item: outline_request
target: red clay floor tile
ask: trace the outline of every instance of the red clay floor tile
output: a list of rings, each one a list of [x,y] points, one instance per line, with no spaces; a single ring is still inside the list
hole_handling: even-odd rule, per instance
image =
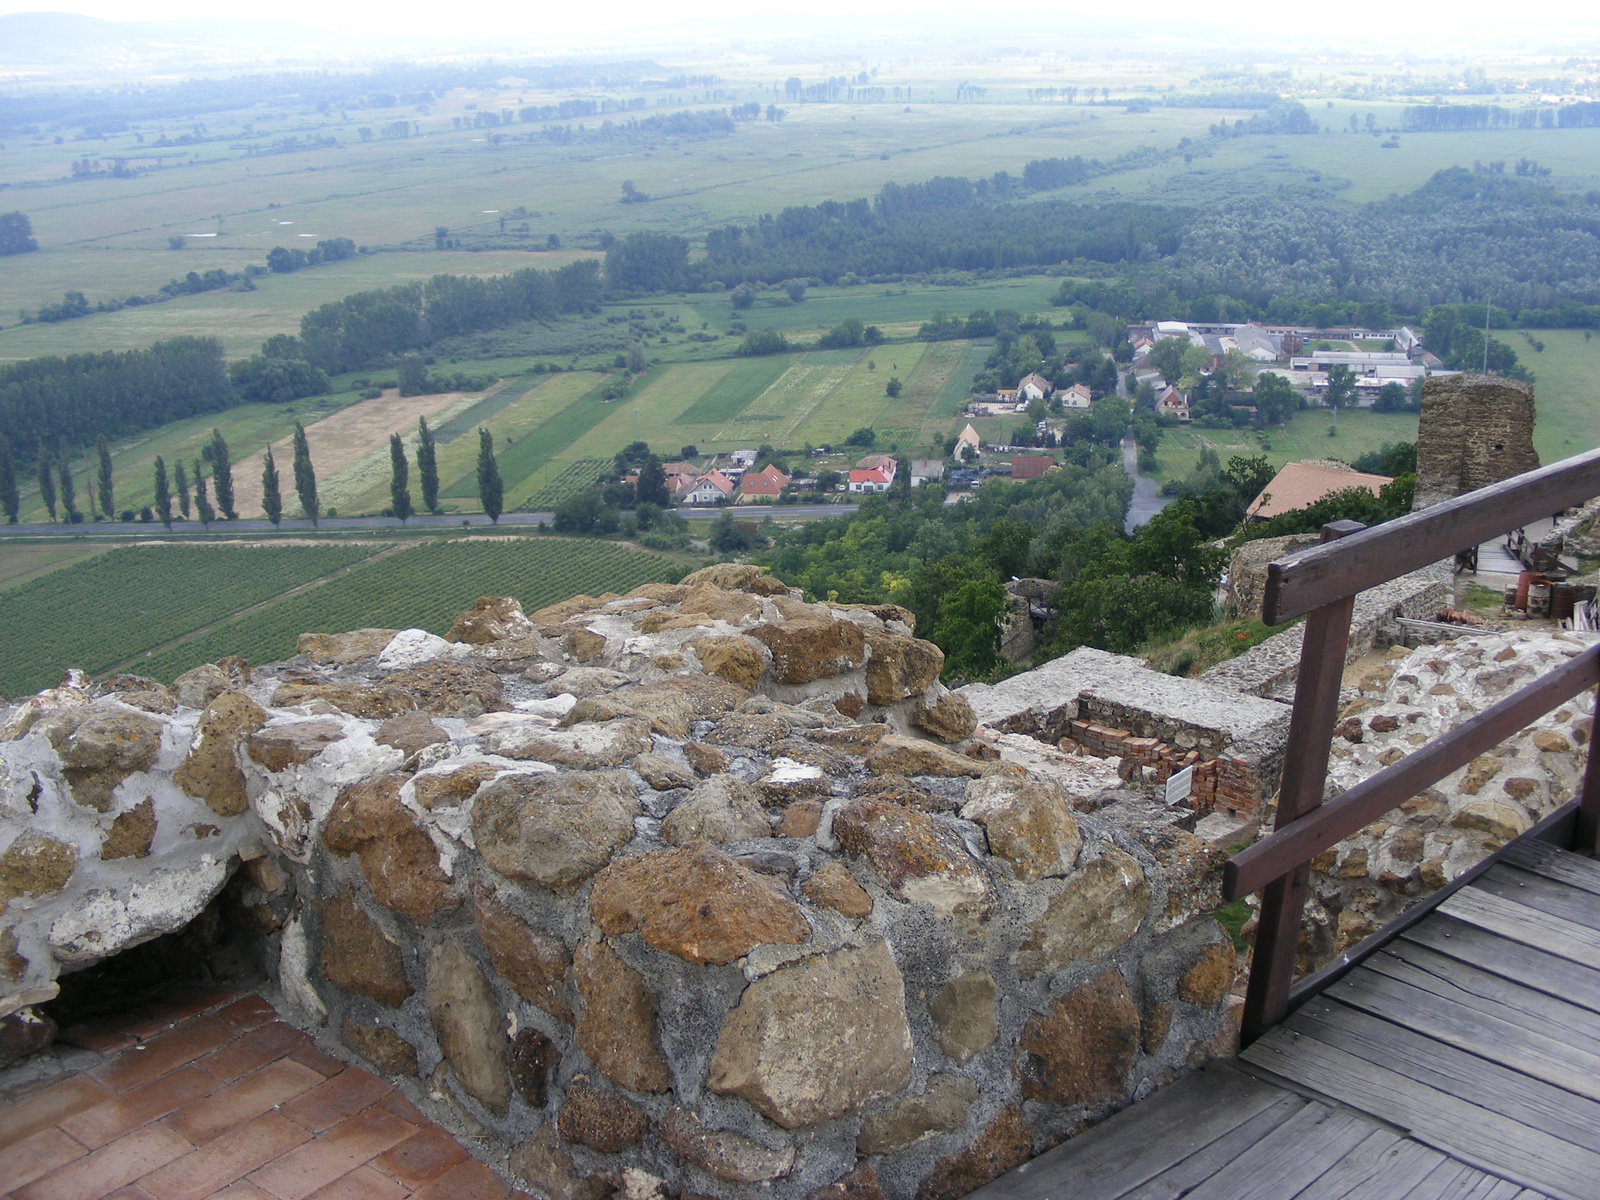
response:
[[[410,1125],[383,1111],[377,1110],[359,1114],[273,1161],[251,1175],[251,1181],[280,1200],[303,1200],[317,1190],[409,1137],[414,1131]]]
[[[235,1079],[311,1044],[306,1035],[282,1021],[274,1021],[242,1034],[234,1026],[228,1026],[232,1039],[205,1056],[200,1064],[223,1079]]]
[[[327,1129],[373,1105],[394,1090],[387,1082],[363,1069],[351,1067],[283,1106],[282,1114],[316,1133]]]
[[[9,1191],[47,1175],[67,1163],[84,1156],[87,1152],[84,1146],[56,1128],[44,1128],[0,1150],[0,1179]]]
[[[54,1125],[71,1116],[113,1098],[114,1092],[85,1075],[73,1074],[64,1077],[0,1107],[0,1149],[47,1126]]]
[[[324,1053],[308,1041],[308,1043],[291,1053],[289,1057],[317,1071],[326,1077],[331,1077],[345,1070],[346,1064]]]
[[[421,1129],[430,1127],[433,1123],[426,1117],[399,1091],[393,1091],[379,1102],[378,1106]]]
[[[139,1182],[158,1200],[201,1200],[224,1188],[310,1139],[311,1135],[301,1127],[274,1113],[267,1113],[231,1130],[191,1153],[174,1161]]]
[[[142,1016],[179,1022],[209,1011],[238,998],[243,994],[237,988],[222,988],[195,984],[176,987],[159,1001],[145,1006],[139,1010]]]
[[[322,1076],[302,1065],[285,1059],[271,1063],[250,1074],[226,1084],[214,1094],[195,1101],[166,1117],[163,1123],[182,1134],[197,1146],[204,1145],[234,1127],[324,1083]]]
[[[264,998],[250,993],[220,1009],[215,1015],[231,1024],[243,1029],[251,1029],[277,1018],[277,1014],[273,1007]]]
[[[59,1122],[60,1128],[91,1149],[95,1149],[200,1097],[207,1095],[219,1086],[219,1079],[206,1071],[192,1064],[164,1075],[143,1086],[104,1102]]]
[[[192,1146],[181,1136],[157,1124],[134,1131],[82,1158],[75,1160],[13,1193],[15,1200],[99,1200],[107,1194],[188,1153]]]
[[[90,1074],[108,1087],[120,1092],[132,1089],[186,1064],[233,1039],[237,1033],[232,1027],[211,1017],[200,1016],[186,1022],[140,1045],[121,1052],[116,1058],[94,1069]]]
[[[468,1160],[469,1156],[447,1131],[437,1126],[420,1131],[373,1161],[372,1165],[412,1189],[435,1178],[455,1166]]]
[[[497,1174],[481,1163],[470,1161],[459,1165],[412,1193],[412,1200],[505,1200],[511,1188]]]
[[[344,1175],[314,1192],[306,1200],[403,1200],[411,1194],[410,1190],[389,1177],[374,1170],[369,1166],[362,1166]]]

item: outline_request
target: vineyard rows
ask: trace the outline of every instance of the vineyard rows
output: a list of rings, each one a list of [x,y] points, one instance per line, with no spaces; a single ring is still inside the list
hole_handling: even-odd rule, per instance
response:
[[[575,461],[521,505],[524,511],[546,511],[552,509],[570,496],[593,486],[600,477],[606,464],[597,459],[581,459]]]
[[[0,624],[0,696],[18,696],[55,684],[70,666],[97,673],[137,654],[379,552],[380,546],[327,545],[282,547],[230,545],[137,546],[112,551],[22,585],[6,593],[6,620]]]
[[[397,553],[149,657],[137,670],[167,681],[198,664],[236,653],[253,664],[289,658],[300,632],[336,632],[363,627],[394,628],[419,627],[443,635],[455,616],[482,596],[511,595],[529,612],[579,593],[625,592],[645,582],[675,581],[684,571],[667,558],[610,543],[541,537],[498,540],[431,542]]]

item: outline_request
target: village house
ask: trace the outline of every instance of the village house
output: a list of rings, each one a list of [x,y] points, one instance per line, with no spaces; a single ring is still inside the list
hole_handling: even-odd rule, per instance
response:
[[[891,454],[872,454],[860,459],[849,474],[847,484],[849,492],[856,493],[879,493],[888,491],[897,476],[898,462]]]
[[[1376,496],[1393,479],[1384,476],[1359,472],[1347,465],[1336,461],[1313,460],[1289,463],[1282,467],[1246,510],[1246,521],[1263,520],[1285,513],[1305,508],[1326,496],[1353,488],[1364,488]]]
[[[935,483],[943,481],[945,466],[941,460],[912,460],[910,467],[910,483],[913,488],[919,487],[927,483]]]
[[[1030,373],[1021,379],[1016,390],[1016,394],[1019,401],[1029,401],[1047,399],[1053,391],[1053,385],[1045,378],[1035,373]]]
[[[965,448],[970,447],[972,457],[975,459],[981,449],[981,438],[969,422],[958,436],[952,451],[952,457],[959,462],[965,460]]]
[[[1092,394],[1086,384],[1076,383],[1060,392],[1058,397],[1063,408],[1085,410],[1091,408]]]
[[[1157,416],[1167,416],[1183,421],[1190,420],[1189,404],[1186,396],[1170,384],[1157,393],[1156,408]]]
[[[721,471],[714,470],[696,479],[687,497],[687,503],[695,505],[703,505],[719,503],[734,495],[735,482]]]
[[[791,476],[785,475],[770,463],[759,471],[745,473],[739,483],[737,503],[771,503],[776,501],[790,481]]]

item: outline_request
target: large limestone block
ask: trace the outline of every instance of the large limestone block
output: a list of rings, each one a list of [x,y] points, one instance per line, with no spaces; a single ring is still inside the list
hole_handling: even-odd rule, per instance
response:
[[[460,944],[451,938],[435,946],[428,958],[424,998],[440,1048],[462,1088],[491,1111],[504,1115],[509,1111],[510,1083],[506,1068],[507,1035],[488,981]]]
[[[586,1076],[580,1075],[571,1080],[558,1114],[558,1129],[563,1140],[569,1144],[581,1144],[601,1153],[614,1154],[640,1143],[649,1131],[651,1123],[647,1114],[619,1095],[596,1086]]]
[[[649,722],[640,718],[627,717],[596,723],[582,723],[566,729],[551,729],[540,723],[530,722],[520,727],[512,725],[490,735],[485,746],[490,752],[514,759],[539,761],[579,770],[620,766],[651,748]]]
[[[511,706],[504,701],[499,677],[491,671],[472,663],[450,658],[438,658],[387,677],[386,684],[402,689],[415,698],[417,710],[435,716],[473,718],[485,712],[508,711]]]
[[[792,1130],[838,1117],[869,1102],[895,1094],[910,1082],[912,1043],[906,1012],[903,978],[886,944],[878,939],[861,948],[840,950],[781,969],[751,983],[725,1021],[712,1056],[707,1083],[712,1092],[741,1096],[778,1125]]]
[[[740,636],[712,635],[691,640],[686,645],[699,659],[704,670],[748,690],[753,689],[765,667],[765,661],[759,644],[749,638]]]
[[[977,970],[966,973],[950,981],[929,1003],[928,1010],[935,1024],[935,1039],[943,1052],[959,1064],[964,1064],[974,1056],[994,1043],[998,1035],[996,1004],[997,986],[988,971]]]
[[[102,959],[162,935],[180,930],[194,920],[223,886],[228,876],[227,864],[208,854],[179,865],[160,867],[111,888],[95,888],[54,921],[49,934],[53,954],[61,962],[90,962]]]
[[[864,630],[849,621],[804,621],[757,625],[748,633],[768,647],[772,657],[771,674],[777,682],[785,684],[804,684],[850,672],[862,666],[866,658],[866,642]]]
[[[1082,835],[1070,810],[1066,793],[1058,784],[1007,775],[992,775],[975,780],[967,786],[961,817],[983,825],[990,851],[1010,861],[1017,879],[1025,882],[1068,875],[1075,865],[1082,846]]]
[[[895,897],[913,903],[924,903],[944,917],[957,914],[987,917],[995,901],[994,886],[980,864],[968,853],[959,836],[921,811],[875,797],[855,798],[835,814],[831,830],[848,853],[864,855],[878,871]]]
[[[472,607],[455,618],[445,640],[449,642],[482,645],[535,633],[535,623],[525,615],[519,602],[511,597],[479,598]]]
[[[339,794],[322,833],[324,844],[336,854],[356,853],[374,900],[424,926],[438,912],[458,906],[462,900],[440,866],[435,845],[398,798],[404,776],[389,774],[349,786]]]
[[[636,790],[624,773],[617,771],[595,771],[582,774],[506,775],[480,790],[472,810],[472,831],[483,863],[512,879],[525,880],[556,891],[569,892],[606,864],[633,836],[633,821],[640,813]]]
[[[663,1120],[660,1127],[662,1139],[689,1164],[724,1182],[754,1183],[777,1179],[788,1174],[795,1160],[795,1148],[789,1144],[775,1151],[752,1139],[733,1132],[707,1130],[692,1111],[674,1106]]]
[[[866,671],[868,699],[872,704],[886,706],[923,693],[936,682],[944,664],[944,653],[934,643],[884,631],[868,631],[865,637],[872,653]]]
[[[1133,936],[1150,908],[1150,892],[1142,869],[1134,858],[1113,848],[1077,872],[1050,902],[1044,915],[1031,925],[1016,957],[1019,974],[1023,979],[1063,968],[1069,961],[1103,959]]]
[[[367,628],[337,634],[302,633],[297,640],[296,653],[320,665],[347,665],[378,655],[395,635],[397,630]]]
[[[48,725],[48,736],[63,765],[63,773],[77,803],[103,813],[111,810],[113,789],[131,773],[150,769],[159,753],[162,724],[153,718],[115,708],[103,709],[93,706],[85,709],[71,709]]]
[[[1019,1039],[1018,1069],[1024,1098],[1065,1105],[1115,1103],[1124,1097],[1127,1075],[1140,1047],[1140,1017],[1119,970],[1109,968],[1056,1001],[1047,1011],[1028,1020]]]
[[[479,888],[474,894],[474,916],[476,929],[495,969],[519,996],[561,1020],[571,1022],[573,1015],[565,997],[565,980],[570,957],[560,939],[542,930],[533,928],[512,913],[488,890]]]
[[[248,736],[246,740],[246,753],[251,760],[270,772],[278,772],[307,763],[329,746],[346,738],[344,727],[339,720],[320,719],[274,722]]]
[[[186,759],[173,774],[173,781],[187,793],[202,800],[221,816],[233,816],[244,812],[248,804],[243,773],[238,764],[236,750],[241,740],[261,729],[267,722],[267,713],[243,692],[227,692],[210,702],[199,721],[196,740]]]
[[[351,715],[374,720],[383,720],[417,709],[416,699],[401,688],[385,684],[334,683],[305,680],[291,680],[278,685],[270,699],[274,708],[286,708],[320,701]]]
[[[389,1007],[397,1007],[414,991],[406,977],[402,953],[399,947],[360,906],[351,887],[347,885],[338,895],[321,903],[323,934],[320,956],[321,972],[326,980],[346,990],[368,996]]]
[[[545,1122],[535,1134],[510,1154],[508,1169],[515,1178],[531,1186],[548,1200],[604,1200],[615,1193],[615,1187],[603,1175],[588,1176],[579,1174],[573,1159],[561,1145],[553,1123]]]
[[[1025,1122],[1020,1108],[1013,1106],[1005,1109],[966,1150],[952,1157],[938,1159],[933,1171],[916,1192],[915,1200],[957,1200],[1020,1166],[1032,1156],[1033,1134]]]
[[[933,743],[911,738],[890,735],[882,738],[866,757],[866,764],[870,773],[882,775],[952,777],[979,777],[987,767],[983,762],[954,753]]]
[[[656,1002],[639,973],[629,966],[603,941],[593,937],[580,944],[573,958],[573,977],[583,1004],[574,1034],[577,1045],[601,1073],[626,1090],[645,1093],[665,1092],[672,1086],[669,1066],[659,1047],[656,1025]]]
[[[753,789],[731,775],[719,774],[699,784],[691,794],[674,808],[662,822],[662,839],[673,845],[685,845],[696,840],[720,844],[770,836],[771,830],[766,814]]]
[[[923,1095],[907,1097],[888,1111],[870,1116],[863,1122],[857,1141],[857,1154],[872,1155],[892,1153],[905,1149],[931,1134],[954,1129],[965,1121],[979,1093],[978,1085],[969,1079],[953,1075],[938,1075],[931,1078]]]
[[[38,897],[57,894],[63,890],[75,872],[78,864],[76,848],[41,832],[22,832],[0,855],[0,913],[4,912],[11,899],[27,895]]]
[[[604,933],[614,936],[637,929],[648,943],[696,964],[733,962],[761,943],[803,943],[810,935],[810,927],[801,911],[772,877],[754,872],[703,842],[676,850],[656,852],[614,863],[597,876],[589,901],[590,914]]]

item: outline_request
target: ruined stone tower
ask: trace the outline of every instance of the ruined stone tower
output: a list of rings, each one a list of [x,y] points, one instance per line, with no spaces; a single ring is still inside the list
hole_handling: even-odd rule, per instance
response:
[[[1513,477],[1540,464],[1532,442],[1535,413],[1532,385],[1499,377],[1465,374],[1427,379],[1423,384],[1417,449],[1418,457],[1415,508],[1420,509],[1475,489]]]

